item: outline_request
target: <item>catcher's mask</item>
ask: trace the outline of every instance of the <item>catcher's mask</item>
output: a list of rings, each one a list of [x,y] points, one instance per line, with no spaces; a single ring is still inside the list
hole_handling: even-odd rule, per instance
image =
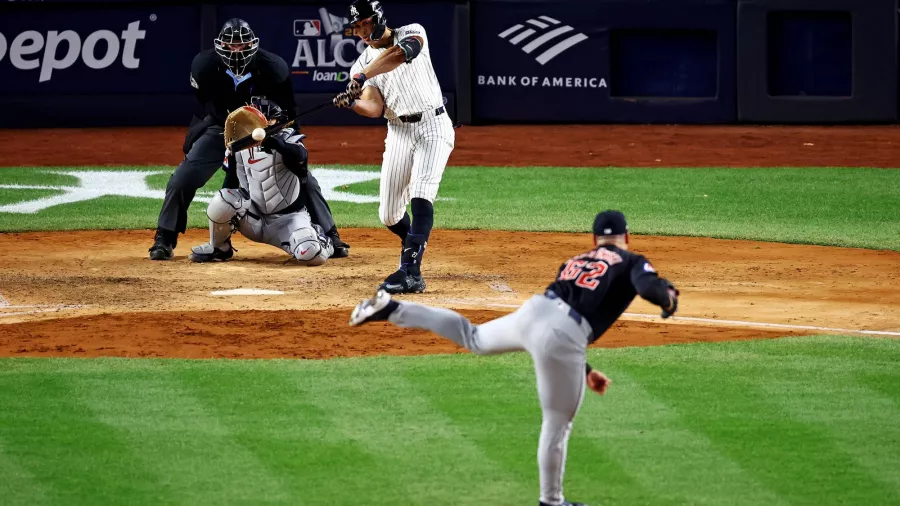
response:
[[[243,76],[259,48],[259,41],[247,22],[238,18],[233,18],[225,22],[218,36],[215,40],[215,50],[225,64],[237,78]]]
[[[265,115],[259,110],[252,106],[243,106],[231,112],[226,119],[225,124],[225,144],[228,148],[234,141],[251,135],[254,129],[259,128],[266,128],[268,122]]]
[[[263,96],[255,96],[251,98],[251,105],[263,114],[267,118],[270,125],[286,120],[287,118],[284,112],[279,105]]]
[[[378,0],[357,0],[349,7],[349,11],[347,27],[352,29],[356,23],[372,17],[373,29],[367,38],[370,41],[376,41],[381,39],[385,32],[386,28],[386,19],[383,12],[381,4]]]

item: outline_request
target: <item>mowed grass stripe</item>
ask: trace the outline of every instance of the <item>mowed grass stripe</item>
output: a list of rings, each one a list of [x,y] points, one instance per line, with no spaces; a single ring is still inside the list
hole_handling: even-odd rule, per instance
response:
[[[130,445],[120,432],[95,419],[92,412],[71,395],[76,388],[71,381],[79,374],[58,374],[52,371],[53,361],[43,365],[32,361],[30,370],[0,375],[0,440],[8,467],[19,466],[31,477],[35,488],[22,488],[14,495],[23,501],[19,504],[30,504],[46,499],[55,504],[132,504],[135,498],[159,498],[158,484],[151,473],[136,463]]]
[[[781,378],[779,382],[765,382],[760,384],[775,405],[792,418],[815,426],[828,434],[838,447],[874,478],[900,493],[900,459],[897,452],[900,447],[900,374],[896,366],[900,361],[900,348],[886,348],[882,339],[863,340],[842,338],[812,338],[798,341],[790,340],[782,346],[765,350],[773,367],[779,371]],[[794,360],[797,355],[808,357],[815,356],[816,360]],[[787,401],[792,396],[802,397],[803,403]]]
[[[608,374],[613,382],[607,394],[601,398],[589,392],[582,412],[575,424],[575,434],[590,441],[602,457],[595,472],[601,493],[598,498],[601,504],[675,504],[718,505],[732,503],[738,496],[742,505],[776,505],[789,504],[756,478],[731,457],[723,453],[702,433],[696,431],[667,397],[657,397],[651,394],[620,365],[606,366],[599,353],[593,353],[591,357],[596,366]],[[631,481],[638,485],[637,490],[607,478],[606,467],[611,467],[614,472],[626,473]],[[713,386],[712,395],[729,395]]]
[[[785,385],[783,374],[793,374],[789,367],[778,361],[769,361],[763,352],[751,358],[753,347],[766,345],[758,341],[743,348],[742,353],[733,355],[726,346],[712,345],[696,356],[682,362],[673,362],[661,357],[660,364],[645,359],[628,365],[629,374],[654,396],[667,399],[692,429],[708,438],[716,448],[737,462],[758,481],[792,504],[895,504],[900,502],[900,495],[857,463],[820,424],[797,418],[779,408],[783,403],[797,403],[807,410],[809,405],[803,393],[786,388],[778,388],[779,399],[771,399],[772,387],[764,384],[770,380]],[[814,366],[815,356],[798,353],[793,358],[795,364],[802,364],[798,371]],[[818,413],[825,418],[846,415],[846,407],[832,404],[830,412]],[[807,371],[802,374],[802,381],[817,383],[819,379]],[[867,432],[865,437],[883,441],[882,434]],[[696,388],[702,382],[707,382],[716,377],[716,384]],[[860,430],[848,426],[846,430]]]
[[[478,503],[504,505],[520,504],[515,493],[531,487],[506,471],[506,462],[494,462],[468,439],[467,431],[484,429],[469,426],[464,430],[432,407],[416,386],[404,378],[403,374],[409,362],[401,359],[368,361],[365,366],[359,367],[351,361],[345,362],[338,379],[317,383],[315,400],[321,407],[332,411],[332,428],[340,435],[364,445],[373,453],[379,454],[383,484],[394,490],[398,498],[394,501],[410,504],[443,504]],[[470,400],[457,409],[469,409],[473,405]]]
[[[409,382],[414,383],[420,393],[428,398],[429,405],[438,410],[460,427],[479,427],[478,431],[466,430],[465,438],[477,446],[492,461],[505,463],[505,471],[527,485],[512,498],[525,505],[539,494],[539,475],[536,455],[542,420],[541,408],[538,400],[533,362],[527,352],[489,357],[477,357],[472,360],[452,361],[429,357],[426,363],[407,369],[404,374]],[[603,459],[583,435],[579,421],[583,415],[579,415],[569,446],[564,488],[567,497],[592,504],[601,499],[605,483],[612,482],[630,497],[650,497],[630,476],[613,466],[599,467]]]
[[[332,420],[335,415],[332,410],[319,407],[312,399],[320,395],[318,384],[332,377],[301,361],[279,362],[209,362],[204,368],[196,368],[192,362],[183,362],[173,367],[175,375],[180,381],[208,411],[215,413],[220,423],[226,427],[234,440],[253,455],[271,473],[278,476],[282,484],[290,493],[289,504],[359,504],[369,495],[390,497],[394,491],[390,487],[372,486],[379,483],[383,471],[378,453],[367,452],[366,445],[333,429]],[[356,416],[352,411],[342,416]]]
[[[71,392],[91,413],[94,419],[118,433],[118,438],[127,443],[127,451],[110,456],[121,466],[131,461],[141,466],[144,474],[155,481],[155,488],[144,499],[152,502],[167,501],[176,498],[179,502],[202,504],[285,502],[289,498],[281,481],[273,477],[254,455],[236,441],[228,427],[194,398],[192,391],[171,375],[172,369],[161,363],[150,370],[137,371],[129,368],[126,361],[118,363],[124,366],[101,374],[82,374],[71,377]]]
[[[480,454],[483,459],[501,468],[512,484],[503,503],[526,504],[536,500],[539,494],[539,480],[536,456],[541,423],[541,414],[537,399],[533,370],[527,354],[512,354],[503,356],[481,357],[427,357],[402,372],[406,382],[411,385],[431,409],[460,429],[460,436]]]
[[[53,504],[43,483],[38,480],[31,471],[24,466],[20,461],[7,454],[1,435],[0,437],[0,498],[2,503],[9,506],[26,505],[48,505]]]
[[[900,412],[900,408],[890,399],[884,397],[862,385],[838,380],[830,389],[823,389],[821,383],[812,383],[805,381],[784,381],[776,385],[763,383],[763,389],[783,413],[798,421],[812,425],[827,435],[841,451],[851,457],[858,466],[868,472],[870,476],[890,488],[896,493],[900,493]],[[804,397],[803,405],[784,401],[781,391],[785,389]],[[823,373],[818,380],[824,382],[833,381],[838,373]],[[841,411],[835,416],[826,416],[834,406],[841,406]],[[869,434],[878,434],[877,438],[872,438]],[[895,384],[895,388],[900,388],[900,384]]]

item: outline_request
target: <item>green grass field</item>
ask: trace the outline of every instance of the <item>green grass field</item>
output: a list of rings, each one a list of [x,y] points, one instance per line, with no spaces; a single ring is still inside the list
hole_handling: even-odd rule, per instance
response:
[[[880,169],[803,168],[767,169],[639,169],[450,167],[444,175],[439,197],[446,199],[436,203],[435,227],[442,228],[517,230],[586,232],[596,212],[605,208],[618,208],[627,214],[634,233],[732,238],[900,250],[900,171]],[[92,200],[60,205],[32,214],[0,212],[0,231],[54,230],[91,228],[108,229],[154,228],[161,203],[159,199],[104,196]],[[14,168],[0,170],[0,206],[32,200],[64,192],[41,189],[3,189],[7,185],[58,186],[79,184],[72,175],[48,174],[48,169]],[[379,227],[376,203],[361,204],[331,200],[332,209],[339,226]],[[132,168],[158,172],[145,179],[150,189],[164,190],[171,167]],[[341,191],[377,197],[378,180],[340,186]],[[205,203],[195,202],[191,208],[189,226],[206,228]],[[221,172],[205,188],[205,196],[221,186]],[[378,171],[376,167],[344,167],[344,169]],[[112,170],[93,168],[76,170]]]
[[[536,444],[540,426],[533,371],[527,354],[493,357],[466,355],[314,361],[147,360],[139,359],[11,359],[0,361],[0,492],[3,504],[339,504],[506,505],[537,504]],[[590,351],[590,361],[601,365],[614,381],[606,397],[588,393],[571,438],[566,478],[568,496],[595,505],[756,504],[863,505],[900,504],[900,376],[899,340],[826,336],[775,340]]]

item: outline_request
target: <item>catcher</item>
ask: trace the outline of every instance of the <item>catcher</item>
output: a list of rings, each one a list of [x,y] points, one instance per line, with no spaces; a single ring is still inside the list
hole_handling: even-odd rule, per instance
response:
[[[323,265],[333,252],[332,241],[318,225],[312,223],[306,207],[306,193],[303,187],[307,182],[308,174],[307,161],[308,153],[302,141],[306,135],[299,134],[292,128],[284,128],[247,149],[234,153],[226,152],[225,168],[226,178],[222,189],[213,197],[207,209],[210,232],[210,242],[193,248],[189,258],[194,262],[226,261],[233,257],[234,250],[230,238],[234,231],[238,230],[251,241],[266,243],[281,248],[302,264],[312,266]],[[253,97],[250,105],[239,108],[230,113],[225,122],[225,145],[250,135],[254,129],[274,124],[283,117],[282,110],[273,102],[263,97]]]

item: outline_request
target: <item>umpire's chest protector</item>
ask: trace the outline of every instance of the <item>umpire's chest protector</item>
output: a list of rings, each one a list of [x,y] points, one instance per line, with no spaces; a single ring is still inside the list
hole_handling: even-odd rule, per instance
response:
[[[256,147],[236,153],[236,158],[238,163],[237,174],[242,186],[249,191],[252,201],[260,211],[266,214],[276,213],[290,206],[300,195],[301,183],[298,177],[286,168],[281,155],[277,152],[269,154]]]

